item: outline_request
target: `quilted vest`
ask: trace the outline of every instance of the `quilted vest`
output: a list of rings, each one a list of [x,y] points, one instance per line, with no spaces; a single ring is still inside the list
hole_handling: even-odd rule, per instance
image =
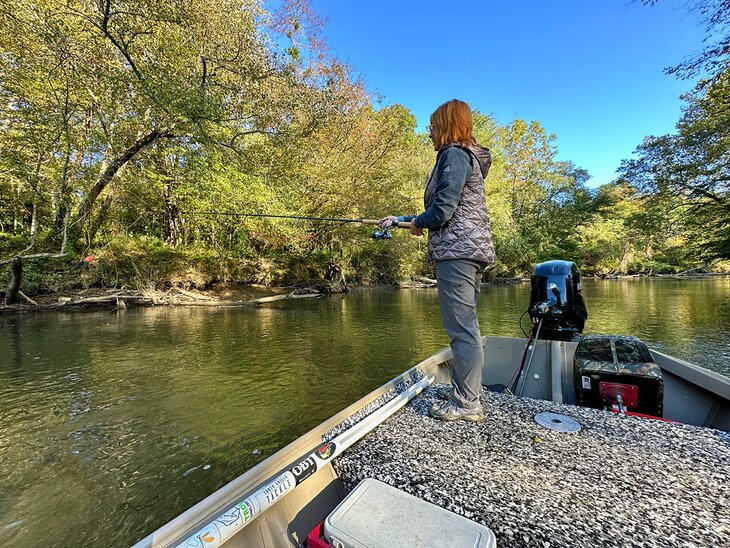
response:
[[[489,264],[496,262],[486,203],[484,179],[491,165],[491,155],[488,149],[477,145],[472,147],[460,147],[469,154],[473,172],[468,176],[452,218],[440,227],[428,230],[428,261],[433,262],[456,259],[467,259]],[[424,205],[427,210],[434,198],[434,191],[437,185],[436,168],[434,168],[429,176],[424,195]],[[456,145],[445,145],[439,152],[443,152],[447,147]]]

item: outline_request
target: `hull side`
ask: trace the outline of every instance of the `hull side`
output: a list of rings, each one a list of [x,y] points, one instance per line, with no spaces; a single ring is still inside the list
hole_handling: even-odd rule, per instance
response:
[[[448,363],[452,356],[447,347],[367,395],[274,454],[136,544],[135,548],[174,546],[232,505],[283,471],[320,444],[323,434],[382,395],[416,370],[435,376],[435,383],[449,383]],[[329,463],[271,508],[258,517],[227,542],[226,546],[263,548],[301,546],[306,536],[344,497],[342,483]],[[730,379],[702,368],[656,351],[651,352],[662,369],[665,381],[665,417],[682,422],[730,431]],[[575,405],[573,385],[573,356],[577,343],[553,341],[538,341],[529,371],[523,371],[520,385],[523,397]],[[506,384],[518,378],[516,371],[527,339],[505,337],[483,337],[485,360],[482,372],[483,385]]]

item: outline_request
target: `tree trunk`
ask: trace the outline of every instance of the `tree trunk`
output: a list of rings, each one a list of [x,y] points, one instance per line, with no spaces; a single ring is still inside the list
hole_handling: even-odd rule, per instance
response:
[[[13,259],[11,266],[11,278],[5,300],[6,305],[14,304],[18,299],[18,294],[20,289],[22,276],[22,262],[19,256]]]
[[[57,207],[54,219],[54,228],[59,234],[63,230],[66,217],[66,212],[68,208],[68,194],[67,185],[70,161],[71,154],[70,143],[67,142],[67,148],[66,146],[64,165],[62,170],[61,179],[58,191],[57,200]]]
[[[135,143],[126,149],[109,163],[101,172],[96,182],[87,195],[82,204],[77,215],[74,228],[76,234],[81,234],[83,229],[84,224],[90,214],[96,200],[120,169],[143,149],[153,143],[159,138],[168,135],[159,129],[154,129],[146,134],[139,137]]]
[[[629,253],[631,249],[631,241],[627,238],[624,243],[623,251],[622,256],[620,260],[619,272],[622,274],[626,274],[628,270],[628,261]]]
[[[163,199],[165,204],[166,216],[165,223],[163,227],[164,234],[163,235],[165,241],[175,246],[181,243],[180,226],[180,210],[174,192],[174,181],[165,185],[163,189]]]
[[[66,252],[66,248],[68,239],[68,228],[70,217],[70,212],[67,208],[65,217],[63,222],[62,235],[62,240],[60,249],[60,253],[63,254]]]
[[[33,197],[30,209],[30,231],[31,241],[34,242],[38,233],[39,221],[38,203],[39,199],[40,171],[43,162],[44,154],[39,154],[35,170],[34,181],[31,185],[33,192]]]
[[[37,192],[34,196],[32,204],[32,212],[30,232],[31,237],[31,241],[35,241],[38,232],[39,224],[38,199]]]
[[[105,221],[113,199],[111,195],[107,195],[100,208],[100,210],[96,218],[89,226],[86,244],[90,248],[98,231]]]
[[[18,214],[18,208],[15,204],[12,209],[13,211],[13,234],[17,233],[21,225]],[[20,196],[21,192],[20,189],[20,185],[17,185],[11,182],[11,188],[15,193],[15,200],[17,204],[20,200]]]

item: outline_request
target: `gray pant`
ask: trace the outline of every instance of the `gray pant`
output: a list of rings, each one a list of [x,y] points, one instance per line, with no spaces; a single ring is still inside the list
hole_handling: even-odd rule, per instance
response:
[[[449,336],[453,355],[451,363],[451,380],[454,388],[453,399],[460,407],[470,409],[479,406],[479,396],[481,392],[483,357],[483,351],[476,310],[483,270],[477,263],[466,260],[446,260],[436,262],[436,273],[439,301],[443,327]]]

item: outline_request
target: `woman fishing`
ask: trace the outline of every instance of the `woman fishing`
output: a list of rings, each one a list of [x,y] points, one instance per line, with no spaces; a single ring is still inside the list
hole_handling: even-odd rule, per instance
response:
[[[439,302],[443,326],[449,337],[453,356],[450,369],[452,388],[439,390],[439,394],[445,401],[434,404],[428,413],[437,419],[478,421],[484,419],[484,411],[480,403],[483,357],[483,351],[476,309],[482,274],[487,265],[494,262],[495,256],[485,199],[484,180],[491,164],[491,156],[488,149],[478,145],[473,135],[473,119],[469,106],[462,101],[453,100],[440,105],[430,117],[429,135],[437,152],[436,162],[427,180],[424,197],[425,211],[416,216],[388,216],[380,220],[380,227],[387,228],[397,222],[410,222],[410,233],[419,237],[428,228],[428,261],[435,263]]]

